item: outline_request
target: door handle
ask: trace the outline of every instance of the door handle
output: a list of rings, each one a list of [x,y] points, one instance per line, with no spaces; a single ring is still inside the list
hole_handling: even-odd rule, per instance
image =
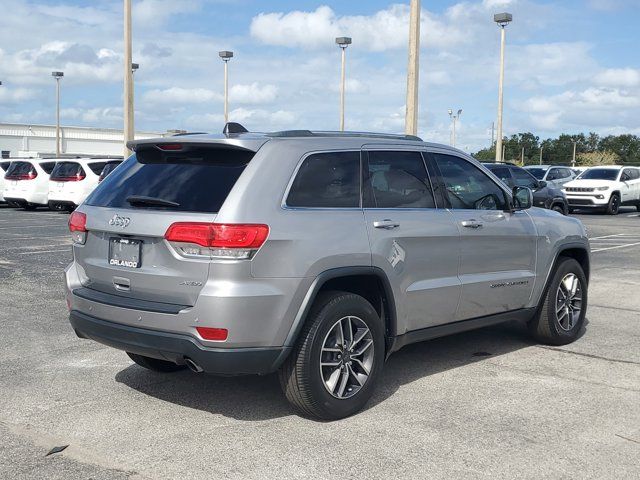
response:
[[[374,228],[384,229],[388,229],[388,230],[396,228],[397,228],[401,225],[389,219],[385,219],[381,221],[374,221],[373,224]]]
[[[476,221],[478,220],[470,219],[472,220],[463,221],[461,222],[462,226],[466,228],[479,229],[483,227],[483,223]]]

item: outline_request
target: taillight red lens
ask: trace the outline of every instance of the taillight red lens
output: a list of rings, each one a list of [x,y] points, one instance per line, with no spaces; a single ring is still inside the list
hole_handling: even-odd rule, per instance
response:
[[[74,212],[70,214],[69,223],[69,228],[70,232],[87,232],[86,227],[86,214],[79,212]]]
[[[165,233],[165,237],[168,241],[195,244],[206,247],[209,247],[213,237],[213,233],[212,224],[207,223],[185,222],[179,222],[171,225]]]
[[[257,249],[261,247],[265,241],[269,233],[269,226],[260,224],[218,224],[190,222],[179,222],[171,225],[168,229],[165,235],[166,239],[173,242],[191,243],[206,247],[215,248],[232,249],[236,248],[241,249]]]
[[[228,336],[228,330],[222,328],[200,327],[196,327],[197,332],[202,338],[206,340],[219,341],[223,341],[227,340]]]
[[[87,175],[83,174],[77,174],[72,176],[50,177],[50,180],[57,182],[67,182],[80,181],[85,179]]]
[[[5,175],[5,179],[10,180],[32,180],[36,178],[37,176],[37,172],[33,171],[30,172],[26,174]]]
[[[183,145],[178,143],[167,143],[165,144],[158,144],[157,147],[162,150],[167,151],[178,151],[183,149]]]

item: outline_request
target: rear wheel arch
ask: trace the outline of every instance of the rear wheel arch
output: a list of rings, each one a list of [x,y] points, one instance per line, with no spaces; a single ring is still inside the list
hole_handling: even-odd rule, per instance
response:
[[[391,337],[397,335],[397,316],[393,292],[389,281],[384,271],[376,267],[359,266],[361,267],[341,267],[325,271],[318,275],[310,287],[294,320],[293,325],[285,342],[286,346],[294,346],[303,328],[312,307],[318,296],[324,292],[333,291],[349,292],[363,297],[373,306],[384,325],[386,337]]]

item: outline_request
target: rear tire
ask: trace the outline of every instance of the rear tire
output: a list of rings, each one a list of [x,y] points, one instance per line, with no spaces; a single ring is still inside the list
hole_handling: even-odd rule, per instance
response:
[[[639,213],[640,211],[640,202],[638,203],[636,203],[636,209]]]
[[[347,417],[361,410],[373,394],[381,372],[385,356],[384,329],[378,314],[371,304],[361,296],[345,292],[324,292],[316,299],[294,350],[279,370],[279,380],[286,397],[291,404],[304,415],[324,420],[333,420]]]
[[[566,215],[566,211],[564,206],[560,204],[554,204],[551,209],[563,215]]]
[[[25,204],[24,206],[24,210],[31,211],[36,210],[37,206],[33,204]]]
[[[606,208],[606,213],[609,215],[617,215],[619,211],[620,203],[620,195],[616,193],[613,193],[610,198],[609,202]]]
[[[529,322],[528,326],[531,333],[536,340],[542,343],[552,345],[565,345],[576,340],[584,324],[586,314],[588,294],[586,277],[580,264],[574,258],[560,257],[550,282],[541,301],[542,303],[534,319]]]
[[[570,207],[568,209],[568,213],[571,214],[573,214],[575,211],[575,209]]]
[[[185,365],[178,365],[172,362],[167,361],[144,356],[128,352],[125,353],[138,365],[146,369],[158,372],[168,373],[183,370],[187,368]]]

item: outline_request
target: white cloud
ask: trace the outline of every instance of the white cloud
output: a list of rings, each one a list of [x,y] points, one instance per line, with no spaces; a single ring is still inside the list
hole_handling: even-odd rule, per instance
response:
[[[229,90],[229,98],[230,102],[235,102],[245,104],[258,104],[271,103],[276,99],[278,91],[277,87],[273,85],[261,85],[256,82],[249,84],[239,84],[231,86]]]
[[[640,87],[640,70],[631,68],[622,68],[620,69],[607,69],[596,75],[594,80],[597,85],[616,87]]]
[[[408,37],[409,7],[405,4],[394,4],[371,15],[338,16],[329,6],[321,6],[313,11],[294,11],[286,13],[262,13],[253,18],[250,29],[251,35],[264,44],[291,47],[317,48],[333,46],[336,36],[351,36],[354,40],[354,48],[372,51],[382,51],[406,48]],[[421,39],[429,44],[444,46],[454,46],[467,40],[466,34],[453,23],[446,24],[423,9],[421,17]]]

